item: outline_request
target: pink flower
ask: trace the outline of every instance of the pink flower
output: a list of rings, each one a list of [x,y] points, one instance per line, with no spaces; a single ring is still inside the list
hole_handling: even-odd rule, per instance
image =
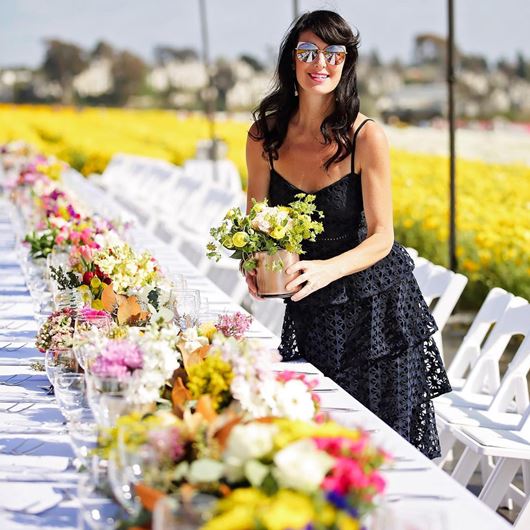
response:
[[[86,229],[83,229],[80,235],[81,239],[84,242],[82,243],[88,244],[92,239],[92,231],[88,228],[84,228]]]
[[[232,336],[239,340],[243,337],[245,333],[250,327],[253,319],[250,315],[246,315],[241,312],[237,312],[232,315],[225,314],[219,315],[218,320],[215,326],[221,333],[227,337],[231,337]]]
[[[127,340],[122,340],[112,340],[108,342],[99,355],[92,366],[92,372],[96,375],[102,377],[114,377],[120,379],[127,379],[134,371],[143,367],[143,352],[137,345]]]
[[[81,237],[80,233],[76,232],[77,231],[72,231],[70,234],[70,239],[72,243],[72,244],[76,245],[80,243]]]
[[[370,476],[370,480],[371,484],[375,489],[377,493],[382,493],[384,490],[386,486],[386,482],[382,476],[377,472],[374,471]]]
[[[302,381],[308,388],[309,390],[313,390],[318,384],[318,379],[314,379],[310,380],[305,376],[307,375],[285,370],[276,375],[277,380],[283,382],[287,382],[294,379]]]
[[[156,429],[149,432],[148,437],[150,445],[159,453],[162,458],[168,458],[173,461],[178,461],[184,454],[184,443],[181,436],[180,430],[176,427],[167,428],[158,430]]]
[[[89,322],[94,321],[101,321],[101,319],[105,319],[110,321],[110,314],[105,311],[101,310],[94,309],[89,306],[86,306],[79,310],[78,315],[83,319]]]
[[[365,473],[361,466],[359,461],[353,459],[341,457],[337,459],[334,467],[331,472],[331,475],[325,478],[322,485],[325,490],[332,491],[344,495],[348,493],[351,489],[358,490],[365,489],[371,485],[371,477]]]
[[[84,245],[77,248],[81,257],[88,263],[92,262],[94,253],[91,247],[87,245]]]

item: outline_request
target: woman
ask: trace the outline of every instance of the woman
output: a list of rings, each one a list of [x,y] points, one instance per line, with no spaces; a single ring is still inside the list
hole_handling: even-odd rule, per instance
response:
[[[247,142],[248,201],[268,199],[271,205],[288,204],[300,192],[315,193],[317,207],[324,212],[324,231],[315,242],[305,244],[303,260],[286,271],[302,273],[286,287],[303,286],[287,303],[280,352],[285,360],[302,356],[343,387],[431,459],[441,454],[431,398],[451,390],[440,356],[432,337],[437,328],[413,276],[413,263],[405,249],[395,242],[393,231],[389,150],[384,132],[378,124],[360,113],[355,73],[359,40],[343,18],[331,11],[316,11],[302,15],[292,26],[281,45],[275,89],[259,105]],[[250,293],[257,296],[254,274],[246,274]]]

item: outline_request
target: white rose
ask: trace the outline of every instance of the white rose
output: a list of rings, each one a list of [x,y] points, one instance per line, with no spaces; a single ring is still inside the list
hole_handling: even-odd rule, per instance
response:
[[[271,424],[252,423],[245,425],[236,425],[230,433],[224,453],[224,458],[238,460],[243,464],[246,461],[252,459],[258,459],[269,453],[273,448],[273,438],[277,431],[277,427]]]
[[[291,419],[309,421],[315,416],[315,405],[308,387],[301,380],[292,379],[282,384],[278,385],[278,389],[275,395],[276,404],[279,410],[279,415],[287,417]]]
[[[329,470],[333,467],[335,460],[330,456],[324,452],[318,450],[312,440],[308,439],[303,439],[287,446],[276,454],[273,459],[276,467],[273,471],[275,477],[281,487],[297,489],[309,493],[316,492]]]

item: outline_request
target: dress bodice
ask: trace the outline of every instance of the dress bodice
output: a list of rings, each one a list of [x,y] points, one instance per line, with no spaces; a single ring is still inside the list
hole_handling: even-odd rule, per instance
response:
[[[353,172],[353,155],[351,172],[334,182],[312,193],[315,197],[316,208],[324,213],[324,231],[316,237],[315,242],[304,242],[302,260],[328,259],[343,253],[356,247],[367,237],[367,228],[363,203],[361,175]],[[390,253],[382,259],[366,269],[339,279],[311,294],[297,303],[302,304],[338,304],[353,298],[372,296],[389,288],[414,269],[414,264],[407,251],[395,241]],[[293,201],[298,193],[307,193],[295,186],[278,173],[271,164],[268,199],[271,206],[286,205]]]
[[[324,213],[323,223],[324,227],[324,232],[316,236],[315,242],[304,242],[303,246],[304,254],[303,259],[325,259],[330,258],[357,246],[361,239],[365,226],[360,176],[351,172],[342,178],[319,190],[314,192],[316,208]],[[271,206],[286,205],[295,200],[296,195],[303,192],[280,175],[276,170],[272,169],[269,191],[269,202]]]

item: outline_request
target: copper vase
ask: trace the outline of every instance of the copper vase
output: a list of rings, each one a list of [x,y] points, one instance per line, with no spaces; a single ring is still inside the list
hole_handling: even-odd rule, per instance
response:
[[[300,274],[299,271],[293,274],[287,274],[285,271],[293,264],[299,261],[299,255],[285,250],[280,250],[276,253],[271,255],[266,252],[258,252],[254,255],[257,262],[257,274],[256,278],[259,296],[265,298],[288,298],[301,289],[301,286],[297,286],[289,292],[286,288],[286,285]],[[273,265],[280,260],[283,264],[282,270],[273,270]]]

